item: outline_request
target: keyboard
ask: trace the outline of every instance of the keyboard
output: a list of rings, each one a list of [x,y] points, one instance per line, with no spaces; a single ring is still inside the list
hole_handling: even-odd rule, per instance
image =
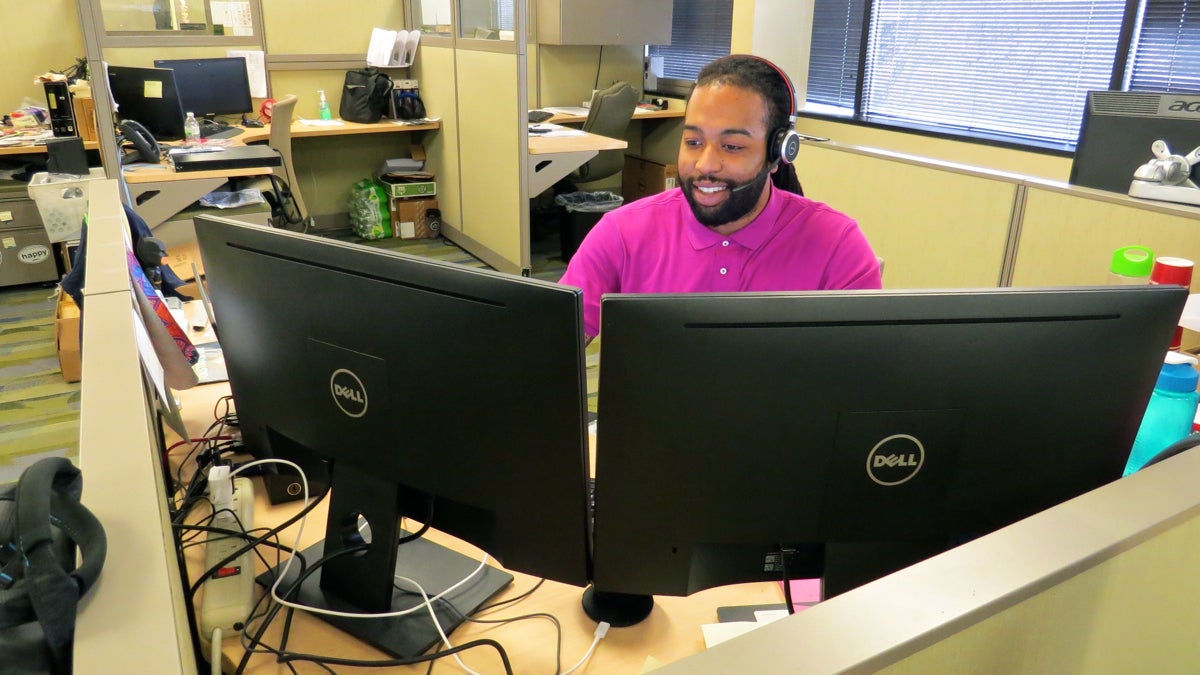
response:
[[[225,139],[234,137],[243,133],[243,131],[240,127],[203,121],[200,126],[200,132],[201,138],[210,139]]]
[[[546,121],[553,117],[555,113],[545,110],[530,110],[528,113],[528,123],[538,123]]]

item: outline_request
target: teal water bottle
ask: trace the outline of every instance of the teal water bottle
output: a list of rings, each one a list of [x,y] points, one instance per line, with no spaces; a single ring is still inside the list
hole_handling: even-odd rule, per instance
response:
[[[1123,475],[1128,475],[1138,470],[1164,449],[1192,432],[1198,401],[1197,385],[1200,378],[1195,366],[1197,361],[1194,357],[1176,352],[1168,352],[1136,437]]]

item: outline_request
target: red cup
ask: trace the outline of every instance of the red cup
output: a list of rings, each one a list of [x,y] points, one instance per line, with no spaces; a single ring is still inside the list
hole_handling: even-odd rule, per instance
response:
[[[1163,256],[1155,259],[1150,278],[1150,284],[1172,284],[1190,287],[1194,263],[1190,260],[1180,258]]]
[[[1156,258],[1153,266],[1149,284],[1154,285],[1180,285],[1186,288],[1190,288],[1194,263],[1187,259],[1163,256]],[[1181,326],[1176,329],[1169,347],[1171,351],[1178,351],[1181,347],[1183,331]]]

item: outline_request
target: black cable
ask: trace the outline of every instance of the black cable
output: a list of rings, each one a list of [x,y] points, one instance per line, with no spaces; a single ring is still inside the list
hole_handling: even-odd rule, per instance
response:
[[[790,549],[780,546],[779,550],[781,558],[781,564],[783,579],[783,585],[785,604],[788,614],[794,614],[795,610],[791,590],[791,583],[790,564],[792,556],[795,552],[794,549]]]
[[[597,69],[593,89],[599,89],[599,80],[601,69],[603,54],[604,45],[600,45],[598,57]]]
[[[541,619],[549,620],[555,626],[556,636],[556,657],[555,674],[562,672],[562,627],[560,622],[555,616],[548,613],[538,612],[500,619],[480,619],[465,615],[452,603],[447,602],[446,606],[464,621],[472,623],[485,624],[506,624],[524,620]],[[535,587],[540,586],[543,578]],[[431,673],[432,661],[429,668]],[[476,610],[477,615],[481,610]]]
[[[543,585],[547,579],[543,578],[538,580],[536,584],[529,590],[515,597],[493,603],[489,605],[484,605],[478,608],[474,613],[477,615],[505,605],[521,601],[530,596]]]
[[[498,642],[485,638],[452,647],[433,655],[424,655],[402,659],[395,659],[371,661],[297,653],[290,654],[280,659],[280,663],[288,663],[292,661],[305,661],[317,663],[349,666],[381,668],[420,664],[433,660],[444,658],[476,647],[489,646],[496,650],[502,661],[506,675],[513,675],[513,671],[506,652]]]

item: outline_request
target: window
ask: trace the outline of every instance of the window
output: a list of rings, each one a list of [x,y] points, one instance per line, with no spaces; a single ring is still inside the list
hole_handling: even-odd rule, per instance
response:
[[[806,113],[841,115],[885,125],[1062,150],[1074,148],[1087,90],[1110,90],[1110,83],[1123,81],[1127,89],[1200,92],[1200,0],[816,0]]]
[[[733,0],[675,0],[673,6],[671,45],[651,45],[648,49],[648,55],[663,58],[663,77],[659,78],[659,92],[686,96],[703,66],[716,58],[729,54],[732,28]]]

